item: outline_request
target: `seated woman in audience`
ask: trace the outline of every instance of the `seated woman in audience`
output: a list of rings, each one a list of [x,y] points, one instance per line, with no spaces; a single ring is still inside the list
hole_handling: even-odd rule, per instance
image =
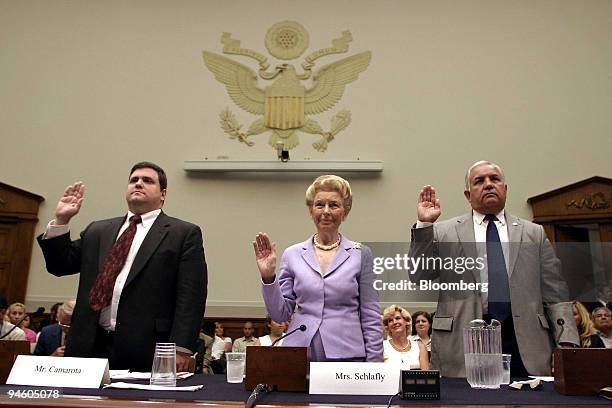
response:
[[[215,333],[214,342],[212,348],[212,357],[214,360],[218,360],[222,358],[226,352],[231,352],[232,348],[232,342],[231,338],[223,336],[224,328],[222,324],[218,322],[214,322],[215,324]]]
[[[580,338],[581,347],[586,348],[603,348],[605,347],[601,339],[597,334],[592,321],[591,320],[589,313],[583,304],[575,300],[572,304],[573,315],[578,331]]]
[[[20,303],[14,303],[9,306],[7,315],[8,315],[9,320],[12,324],[16,325],[25,332],[27,340],[31,343],[36,343],[36,332],[26,327],[25,323],[26,309],[24,304]]]
[[[270,346],[278,339],[284,334],[285,327],[285,323],[279,323],[271,319],[269,315],[266,318],[265,326],[267,331],[269,334],[259,337],[259,341],[261,346]],[[283,342],[283,339],[275,344],[275,346],[281,346]]]
[[[402,369],[421,369],[425,370],[429,368],[429,359],[427,350],[423,342],[409,338],[409,334],[411,330],[412,319],[408,311],[400,306],[392,305],[384,310],[383,315],[383,323],[391,337],[383,341],[383,356],[384,362],[400,362]]]
[[[232,352],[232,341],[230,337],[224,337],[224,326],[219,322],[214,322],[215,327],[214,332],[214,340],[212,347],[211,355],[212,359],[210,363],[210,366],[214,374],[226,374],[226,359],[225,352]]]
[[[413,323],[411,339],[422,342],[425,346],[428,352],[431,352],[431,344],[432,322],[433,321],[431,316],[428,312],[422,311],[416,311],[412,316],[412,323]]]

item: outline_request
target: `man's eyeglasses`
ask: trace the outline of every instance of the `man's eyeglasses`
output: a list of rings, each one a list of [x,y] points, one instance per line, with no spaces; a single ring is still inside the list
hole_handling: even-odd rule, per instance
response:
[[[64,324],[60,323],[58,323],[61,328],[65,328],[68,329],[72,326]]]

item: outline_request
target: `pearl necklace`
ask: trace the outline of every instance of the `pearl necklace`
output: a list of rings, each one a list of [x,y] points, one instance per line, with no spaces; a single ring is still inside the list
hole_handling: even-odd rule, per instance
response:
[[[408,341],[408,343],[405,347],[401,348],[396,346],[393,342],[393,339],[390,339],[389,342],[394,349],[399,352],[405,352],[410,350],[411,346],[410,341]]]
[[[338,239],[337,241],[329,245],[325,245],[320,243],[318,240],[318,234],[315,234],[313,238],[313,242],[316,248],[320,249],[324,251],[329,251],[334,249],[338,247],[341,241],[341,234],[339,234]]]

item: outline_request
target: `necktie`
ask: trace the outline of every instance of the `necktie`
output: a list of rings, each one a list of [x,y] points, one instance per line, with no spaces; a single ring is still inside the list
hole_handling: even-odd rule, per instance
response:
[[[124,266],[137,229],[137,225],[142,221],[140,216],[136,215],[130,217],[129,227],[124,231],[114,244],[103,266],[103,270],[97,277],[89,293],[89,302],[92,309],[96,311],[100,311],[104,307],[110,304],[116,279]]]
[[[499,220],[493,215],[489,214],[484,217],[488,222],[486,234],[486,244],[488,272],[488,312],[490,316],[502,322],[508,318],[511,314],[509,286],[507,271],[504,256],[498,231],[495,222]]]

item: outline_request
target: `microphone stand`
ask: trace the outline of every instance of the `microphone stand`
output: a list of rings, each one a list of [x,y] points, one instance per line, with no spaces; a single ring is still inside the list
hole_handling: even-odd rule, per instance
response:
[[[559,333],[557,336],[556,341],[556,345],[559,346],[559,341],[564,332],[564,328],[565,322],[563,318],[559,318],[558,320],[557,318],[556,324],[561,328]]]
[[[245,406],[245,408],[253,408],[256,404],[259,397],[271,391],[271,387],[269,385],[265,384],[258,384],[254,389],[253,391],[247,400]]]

